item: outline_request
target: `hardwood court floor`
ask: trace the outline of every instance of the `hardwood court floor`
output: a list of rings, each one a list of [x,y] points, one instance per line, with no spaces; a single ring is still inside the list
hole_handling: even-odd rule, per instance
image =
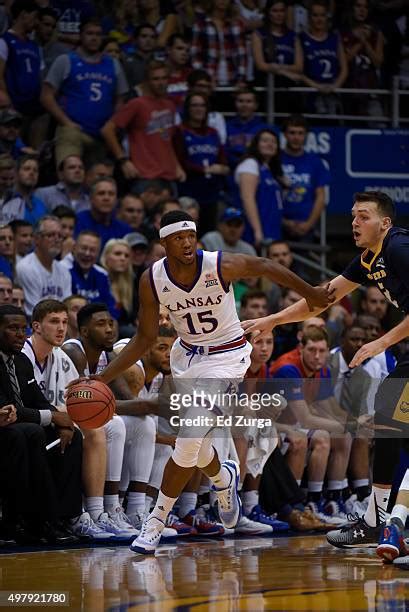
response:
[[[133,553],[126,547],[106,547],[21,553],[0,555],[0,590],[68,592],[70,597],[70,607],[53,607],[49,610],[73,610],[77,612],[124,612],[141,611],[146,612],[191,611],[232,612],[236,610],[245,610],[253,612],[279,610],[291,611],[312,610],[361,610],[402,612],[409,609],[409,573],[390,566],[383,566],[372,550],[360,551],[342,551],[330,547],[322,535],[285,538],[234,538],[185,541],[160,546],[155,557],[144,557]]]

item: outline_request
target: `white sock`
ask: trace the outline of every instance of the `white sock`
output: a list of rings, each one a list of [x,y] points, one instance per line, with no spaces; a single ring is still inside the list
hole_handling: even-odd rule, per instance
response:
[[[404,527],[405,525],[408,514],[408,509],[405,505],[401,504],[396,504],[393,509],[391,513],[391,518],[398,518],[402,521],[403,525]]]
[[[308,492],[313,493],[318,493],[322,491],[323,487],[323,481],[308,481]]]
[[[153,501],[153,497],[146,495],[145,498],[145,513],[149,513],[151,509],[151,506]]]
[[[245,515],[249,515],[255,506],[258,505],[259,499],[259,492],[256,490],[252,490],[250,491],[244,491],[242,494],[243,509]]]
[[[136,492],[130,491],[132,492],[128,492],[127,515],[130,516],[136,514],[143,515],[145,511],[145,502],[146,494],[142,492]]]
[[[226,466],[221,465],[219,472],[215,476],[209,477],[212,483],[219,489],[223,489],[227,488],[230,484],[232,478],[232,474]]]
[[[103,497],[85,497],[85,506],[86,510],[94,521],[98,519],[100,515],[104,512],[104,501]]]
[[[358,488],[368,486],[369,484],[369,479],[358,479],[352,481],[352,487],[354,490]]]
[[[329,491],[342,490],[343,488],[343,480],[330,480],[329,479],[327,488]]]
[[[104,495],[104,507],[106,512],[109,512],[113,511],[120,506],[119,498],[119,494],[114,494],[112,495]]]
[[[372,489],[372,493],[369,499],[369,504],[364,516],[366,523],[370,526],[374,527],[386,519],[386,512],[390,494],[392,489],[386,489],[373,486]]]
[[[154,517],[159,519],[164,522],[165,522],[168,515],[172,509],[178,498],[171,498],[164,495],[160,490],[158,496],[154,509],[148,517]]]
[[[178,499],[179,507],[179,517],[182,518],[186,516],[191,511],[196,509],[198,494],[194,492],[182,492]]]

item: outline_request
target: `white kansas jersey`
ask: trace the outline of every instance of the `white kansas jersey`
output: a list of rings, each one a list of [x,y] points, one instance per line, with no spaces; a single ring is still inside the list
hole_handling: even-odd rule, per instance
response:
[[[146,380],[144,385],[138,394],[138,399],[149,400],[154,401],[158,399],[159,391],[163,381],[163,373],[159,373],[152,379],[149,389],[146,385]],[[130,340],[130,338],[124,338],[115,343],[114,349],[118,349],[122,350],[126,346]],[[135,365],[137,365],[142,371],[145,378],[145,369],[142,360],[138,360]]]
[[[34,374],[36,381],[44,395],[50,403],[56,406],[65,406],[65,388],[67,384],[78,377],[78,373],[74,364],[68,355],[60,347],[54,347],[49,355],[47,356],[43,365],[38,362],[31,340],[27,339],[23,347],[22,351],[30,360],[33,366]]]
[[[221,251],[212,252],[197,250],[198,268],[197,274],[190,288],[182,287],[171,275],[166,257],[154,263],[150,269],[150,277],[152,289],[157,300],[168,309],[171,321],[181,339],[193,345],[212,346],[230,342],[244,336],[237,314],[232,286],[225,283],[221,276]]]
[[[109,364],[108,359],[106,351],[102,351],[95,372],[89,372],[89,366],[88,361],[84,370],[84,375],[89,376],[92,374],[98,374]],[[64,342],[63,345],[64,346],[71,344],[74,344],[79,347],[85,356],[85,351],[81,340],[77,339],[69,339]]]

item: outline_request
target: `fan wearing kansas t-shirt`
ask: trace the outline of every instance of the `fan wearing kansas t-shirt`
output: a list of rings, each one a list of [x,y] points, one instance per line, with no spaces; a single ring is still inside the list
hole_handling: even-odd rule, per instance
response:
[[[41,59],[39,46],[32,40],[30,36],[35,26],[38,8],[34,0],[16,0],[9,6],[12,19],[12,26],[3,36],[0,40],[0,89],[6,96],[5,104],[9,104],[24,115],[32,116],[41,111],[39,100],[41,88]]]
[[[55,119],[59,125],[56,132],[56,158],[57,166],[70,155],[76,155],[82,158],[85,151],[93,150],[97,156],[101,156],[101,147],[100,130],[113,113],[117,105],[128,90],[128,86],[123,71],[118,62],[107,55],[102,54],[100,50],[102,43],[102,28],[99,21],[93,18],[81,23],[80,32],[80,45],[76,50],[58,57],[51,66],[44,83],[41,99],[45,108]]]
[[[218,384],[228,393],[233,383],[242,380],[250,363],[251,346],[244,338],[236,310],[232,282],[243,277],[264,276],[282,285],[287,285],[304,295],[312,307],[325,308],[329,298],[327,288],[313,288],[289,270],[267,259],[244,255],[197,250],[196,226],[191,217],[184,211],[170,211],[161,218],[160,238],[166,252],[166,257],[154,263],[151,268],[143,273],[140,282],[140,303],[138,332],[97,378],[108,383],[140,359],[155,341],[158,333],[159,306],[165,306],[179,337],[173,345],[170,358],[172,374],[179,388],[184,381],[191,397],[193,380],[195,389],[201,389],[205,400],[192,408],[192,413],[204,419],[203,412],[209,417],[208,405],[209,387]],[[236,462],[228,460],[221,463],[208,434],[214,425],[205,423],[193,432],[188,426],[182,428],[185,435],[178,435],[173,453],[165,468],[161,488],[154,509],[144,522],[140,534],[130,548],[141,554],[153,554],[161,538],[166,519],[181,492],[197,466],[211,480],[218,500],[220,518],[226,527],[235,527],[241,515],[241,502],[238,496],[239,467]]]
[[[365,192],[354,195],[352,230],[355,244],[364,250],[349,265],[342,274],[330,281],[329,287],[334,293],[336,302],[362,285],[375,284],[390,302],[404,313],[404,319],[381,337],[365,344],[357,351],[348,367],[353,368],[409,336],[409,230],[393,226],[396,214],[394,203],[388,195],[382,192]],[[373,470],[373,491],[367,511],[358,526],[354,523],[350,529],[328,535],[328,541],[338,547],[363,546],[376,543],[380,533],[380,517],[387,511],[394,469],[399,460],[399,440],[378,435],[375,440],[375,456]],[[407,444],[408,432],[407,418],[392,399],[393,394],[389,394],[390,401],[384,401],[389,395],[382,392],[392,377],[397,379],[401,368],[401,378],[407,378],[407,363],[403,362],[382,382],[375,400],[375,421],[378,433],[387,436],[391,429],[400,431],[404,448]],[[302,321],[319,314],[324,309],[315,309],[312,316],[305,302],[302,300],[276,314],[242,324],[245,330],[251,333],[269,331],[277,325]],[[409,451],[405,459],[409,467]]]
[[[309,31],[300,33],[300,39],[304,57],[303,74],[300,79],[307,85],[319,91],[321,95],[315,99],[316,112],[322,113],[333,112],[336,106],[329,94],[333,94],[337,88],[342,87],[348,75],[348,66],[345,52],[340,35],[336,32],[328,31],[328,6],[326,0],[313,0],[309,9]]]

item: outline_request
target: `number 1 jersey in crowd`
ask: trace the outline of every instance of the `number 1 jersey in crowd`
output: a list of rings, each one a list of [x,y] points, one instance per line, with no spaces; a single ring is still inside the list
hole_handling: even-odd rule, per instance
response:
[[[185,287],[178,283],[171,275],[166,257],[154,263],[150,269],[150,279],[153,292],[159,303],[168,309],[171,321],[181,339],[195,345],[212,346],[230,342],[243,336],[243,331],[237,314],[232,285],[224,281],[221,274],[221,267],[222,253],[197,250],[197,272],[196,277],[190,287]]]

